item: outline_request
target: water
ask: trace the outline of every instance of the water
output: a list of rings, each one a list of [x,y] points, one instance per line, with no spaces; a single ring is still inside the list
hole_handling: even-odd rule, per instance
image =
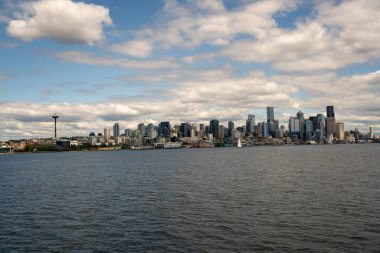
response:
[[[380,252],[380,144],[366,145],[336,145],[314,146],[233,148],[95,152],[82,152],[4,155],[0,156],[0,252],[180,252],[336,252]]]

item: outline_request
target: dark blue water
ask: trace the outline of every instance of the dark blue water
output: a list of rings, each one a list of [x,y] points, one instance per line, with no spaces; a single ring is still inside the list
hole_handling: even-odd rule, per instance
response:
[[[0,155],[0,252],[100,252],[296,252],[380,252],[380,144],[365,145],[336,145],[314,146],[195,149],[139,151],[85,152],[4,155]]]

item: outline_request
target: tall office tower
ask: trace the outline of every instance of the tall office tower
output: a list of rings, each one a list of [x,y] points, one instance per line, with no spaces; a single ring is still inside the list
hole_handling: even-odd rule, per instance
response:
[[[289,131],[291,135],[291,137],[296,136],[299,138],[300,136],[300,120],[298,118],[294,117],[290,117],[289,120]]]
[[[140,125],[139,123],[137,129],[139,130],[141,137],[144,137],[146,134],[146,129],[144,123],[140,123]]]
[[[181,123],[180,130],[182,138],[183,137],[190,137],[191,126],[190,123],[186,122],[187,123]]]
[[[305,120],[305,132],[304,136],[305,140],[310,141],[312,136],[313,130],[313,122],[310,120]]]
[[[305,122],[304,114],[303,112],[299,110],[298,114],[297,112],[297,117],[299,120],[300,124],[299,128],[300,134],[300,138],[303,139],[304,139]]]
[[[336,123],[336,127],[335,132],[336,130],[336,135],[337,139],[343,141],[344,139],[344,123]]]
[[[334,136],[335,132],[335,118],[333,117],[329,117],[327,118],[326,119],[326,136],[328,137],[329,135]]]
[[[331,117],[335,117],[334,111],[334,107],[331,105],[332,106],[327,106],[326,109],[327,114],[327,118]]]
[[[273,138],[275,135],[275,123],[273,122],[269,122],[268,124],[268,128],[269,136],[270,134]]]
[[[168,122],[161,122],[159,125],[159,133],[160,137],[169,138],[170,138],[170,132],[171,128],[170,127],[170,123]]]
[[[371,139],[374,138],[374,135],[372,126],[370,126],[369,131],[369,136]]]
[[[267,120],[268,124],[270,122],[274,122],[274,107],[267,107]]]
[[[132,135],[132,129],[125,129],[125,136],[127,137],[131,137]]]
[[[147,135],[149,140],[150,139],[155,139],[157,136],[157,132],[153,124],[151,123],[149,123],[146,129]]]
[[[192,123],[192,128],[194,128],[196,132],[196,133],[200,131],[200,127],[198,123]]]
[[[120,135],[120,132],[119,123],[115,123],[113,127],[113,136],[116,137]]]
[[[317,131],[318,130],[320,131],[320,135],[323,136],[325,136],[325,120],[323,121],[318,121],[317,127]]]
[[[213,134],[214,139],[215,138],[219,138],[218,134],[219,126],[219,121],[216,119],[214,119],[210,121],[209,132],[209,133]]]
[[[317,121],[319,122],[323,121],[321,122],[325,122],[325,118],[327,118],[322,114],[317,114]],[[317,129],[320,129],[318,127],[318,123],[317,125]]]
[[[219,125],[218,132],[218,138],[220,139],[224,139],[224,125]]]
[[[275,127],[276,131],[278,129],[280,129],[279,122],[279,120],[275,120],[274,123],[275,123]]]
[[[234,129],[234,122],[233,121],[229,121],[228,124],[228,135],[226,136],[231,137],[232,135],[232,129]]]
[[[110,139],[110,129],[109,128],[105,128],[104,131],[104,136],[105,142],[108,142]]]
[[[199,126],[200,131],[205,131],[205,125],[202,123],[200,123]]]
[[[267,137],[269,136],[268,122],[264,122],[266,121],[262,122],[261,126],[262,128],[262,136],[266,138]]]
[[[204,132],[206,136],[210,133],[210,130],[209,126],[204,126]]]
[[[255,125],[255,115],[248,115],[248,117],[246,121],[246,132],[249,134],[253,134],[255,131],[254,127]]]

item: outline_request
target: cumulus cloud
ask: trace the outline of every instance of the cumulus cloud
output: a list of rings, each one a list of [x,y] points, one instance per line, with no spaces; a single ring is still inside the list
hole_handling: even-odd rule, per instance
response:
[[[98,56],[94,54],[89,52],[75,51],[64,51],[66,52],[55,53],[54,56],[64,61],[85,64],[106,66],[107,67],[117,67],[131,69],[156,69],[177,68],[178,66],[174,61],[170,59],[156,60],[133,60],[126,58],[118,58],[107,56]]]
[[[153,49],[153,47],[150,42],[149,42],[145,40],[134,40],[119,44],[115,44],[110,47],[110,50],[116,52],[123,54],[126,54],[134,57],[145,58],[150,55]]]
[[[21,10],[23,15],[10,21],[7,29],[7,33],[12,36],[27,42],[42,38],[46,38],[65,43],[75,43],[92,45],[104,39],[103,29],[103,25],[111,25],[112,21],[110,17],[108,8],[93,4],[88,4],[81,2],[74,2],[71,0],[40,0],[38,1],[27,2],[20,5]]]

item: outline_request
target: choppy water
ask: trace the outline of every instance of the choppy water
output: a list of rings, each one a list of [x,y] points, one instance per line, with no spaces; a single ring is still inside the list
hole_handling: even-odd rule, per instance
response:
[[[312,252],[380,252],[380,145],[337,145],[315,146],[232,148],[140,151],[83,152],[36,154],[0,155],[0,252],[24,251],[29,252],[91,252],[95,251],[120,252],[291,252],[299,251]]]

